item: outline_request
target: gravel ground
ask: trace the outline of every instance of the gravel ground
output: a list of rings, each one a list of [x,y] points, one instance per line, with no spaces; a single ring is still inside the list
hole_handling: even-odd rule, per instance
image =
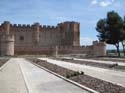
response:
[[[66,77],[67,73],[69,73],[69,74],[74,72],[74,71],[67,69],[66,69],[62,67],[60,67],[57,65],[49,63],[48,62],[35,59],[34,61],[34,59],[30,59],[31,61],[37,63],[39,65],[49,69],[50,70],[59,74]],[[29,59],[28,58],[28,60],[29,60]]]
[[[109,69],[120,70],[125,70],[125,66],[120,66],[116,64],[110,65],[112,64],[99,63],[93,62],[89,61],[91,62],[85,61],[81,61],[77,60],[67,59],[56,58],[56,60],[60,60],[72,63],[81,64],[93,66],[98,67]],[[55,58],[54,57],[54,59],[55,59]]]
[[[10,59],[5,58],[1,58],[0,61],[0,67],[8,61]]]
[[[88,87],[97,91],[101,93],[125,93],[125,88],[111,83],[98,79],[84,74],[85,75],[79,75],[70,77],[69,79],[70,79],[79,83]],[[35,59],[27,59],[38,64],[39,65],[44,67],[50,70],[63,76],[66,77],[68,73],[69,74],[74,73],[74,71],[61,67],[54,64],[53,64],[43,61]]]

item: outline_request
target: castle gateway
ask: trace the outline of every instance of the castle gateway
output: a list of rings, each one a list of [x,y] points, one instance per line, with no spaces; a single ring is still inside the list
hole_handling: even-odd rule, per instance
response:
[[[59,23],[56,27],[54,26],[48,26],[40,25],[39,23],[35,23],[32,25],[11,24],[10,22],[6,21],[4,23],[0,25],[0,55],[4,55],[25,54],[52,54],[57,48],[58,46],[58,52],[62,54],[67,53],[85,53],[94,55],[99,56],[104,56],[105,54],[105,44],[101,42],[95,41],[94,40],[93,45],[89,46],[80,46],[80,23],[76,22],[69,22]]]

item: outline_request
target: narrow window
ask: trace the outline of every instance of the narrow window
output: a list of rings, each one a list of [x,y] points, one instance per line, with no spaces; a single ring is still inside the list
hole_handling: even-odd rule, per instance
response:
[[[24,41],[24,37],[22,36],[20,36],[19,40],[22,41]]]

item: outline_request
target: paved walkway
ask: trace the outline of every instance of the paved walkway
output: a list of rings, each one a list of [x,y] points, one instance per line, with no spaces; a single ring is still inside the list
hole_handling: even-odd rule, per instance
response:
[[[112,61],[107,61],[99,60],[87,59],[74,58],[72,59],[74,60],[84,61],[91,62],[99,63],[110,64],[115,64],[116,63],[120,66],[125,66],[125,61],[124,63],[125,60],[125,58],[123,62],[115,61],[116,62]],[[71,57],[63,57],[61,58],[71,59],[73,58]],[[113,59],[115,59],[114,57]],[[121,58],[121,60],[122,60],[122,59]]]
[[[8,64],[4,67],[2,71],[0,71],[0,93],[89,93],[81,88],[74,85],[61,79],[56,76],[45,71],[32,64],[26,60],[22,58],[11,58],[13,59],[9,60]],[[24,81],[25,78],[25,83]],[[25,84],[26,81],[26,86]],[[27,90],[28,87],[28,92]]]
[[[27,90],[25,83],[23,78],[22,73],[19,66],[17,62],[15,62],[15,59],[11,59],[6,63],[5,64],[1,69],[0,67],[0,93],[28,93]]]
[[[107,61],[97,60],[88,59],[84,59],[74,58],[74,60],[86,61],[91,62],[101,63],[108,64],[115,64],[116,63],[120,66],[125,66],[125,62],[121,62],[117,61],[118,62],[114,61],[116,62],[111,61]]]
[[[111,82],[115,84],[117,84],[125,87],[125,72],[112,70],[101,68],[89,66],[83,65],[72,63],[71,63],[64,61],[55,60],[47,58],[38,58],[42,60],[47,60],[47,62],[48,62],[59,65],[60,66],[73,70],[78,71],[84,71],[85,73],[85,74],[98,78],[106,81]]]

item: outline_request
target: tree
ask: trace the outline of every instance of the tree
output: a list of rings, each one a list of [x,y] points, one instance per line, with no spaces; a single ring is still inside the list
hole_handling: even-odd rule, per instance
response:
[[[104,41],[108,44],[111,44],[116,46],[117,50],[118,56],[120,56],[119,46],[119,42],[121,42],[122,41],[121,36],[122,38],[121,34],[123,25],[123,21],[122,18],[118,15],[119,14],[113,11],[107,13],[107,17],[105,19],[101,19],[97,22],[96,29],[99,33],[98,38],[100,41]]]
[[[124,15],[124,19],[123,26],[121,32],[121,37],[120,35],[122,45],[123,47],[123,52],[125,57],[125,17]]]

